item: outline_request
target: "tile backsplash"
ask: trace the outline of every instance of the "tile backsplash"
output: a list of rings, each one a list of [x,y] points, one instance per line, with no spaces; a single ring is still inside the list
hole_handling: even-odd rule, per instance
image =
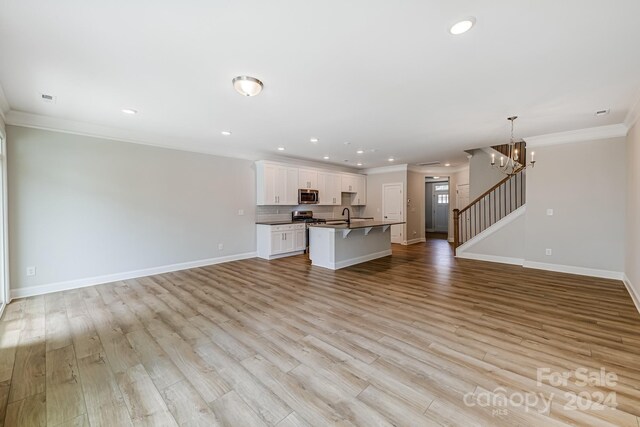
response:
[[[352,217],[360,216],[365,208],[361,206],[351,206],[349,202],[349,194],[343,194],[342,200],[342,204],[339,206],[299,205],[301,206],[257,206],[256,211],[256,222],[277,221],[285,221],[291,219],[291,212],[298,210],[312,210],[314,217],[318,218],[327,219],[342,218],[342,210],[346,207],[350,208]]]

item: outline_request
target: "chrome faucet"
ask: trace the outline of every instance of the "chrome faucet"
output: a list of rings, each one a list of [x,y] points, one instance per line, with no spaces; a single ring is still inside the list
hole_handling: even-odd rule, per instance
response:
[[[346,215],[345,214],[345,210],[347,213],[347,224],[350,224],[351,219],[350,216],[350,209],[348,208],[344,208],[342,212],[342,216]]]

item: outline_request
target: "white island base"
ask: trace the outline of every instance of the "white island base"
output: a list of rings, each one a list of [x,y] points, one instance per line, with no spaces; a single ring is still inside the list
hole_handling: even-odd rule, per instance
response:
[[[312,265],[334,270],[343,268],[375,259],[392,255],[390,224],[381,226],[354,228],[335,228],[323,226],[313,226],[309,228],[309,255]]]

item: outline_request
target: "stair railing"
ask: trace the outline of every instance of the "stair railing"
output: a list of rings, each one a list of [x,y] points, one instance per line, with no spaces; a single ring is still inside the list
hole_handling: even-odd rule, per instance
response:
[[[526,203],[526,169],[522,167],[496,184],[463,208],[453,210],[454,234],[454,254],[458,247],[470,240]]]

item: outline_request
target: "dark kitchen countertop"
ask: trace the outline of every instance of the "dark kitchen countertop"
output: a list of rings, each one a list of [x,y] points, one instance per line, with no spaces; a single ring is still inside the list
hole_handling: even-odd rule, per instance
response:
[[[305,223],[302,221],[281,220],[279,221],[259,221],[254,224],[258,225],[289,225],[294,224]],[[373,217],[351,217],[352,220],[358,219],[359,220],[373,220]],[[345,221],[345,218],[335,218],[331,219],[325,219],[325,220],[330,222],[339,221]],[[319,219],[323,219],[325,218],[317,218]]]
[[[383,221],[378,221],[369,220],[365,221],[361,221],[353,222],[349,224],[344,223],[342,224],[311,224],[312,227],[324,228],[343,229],[356,229],[374,227],[380,227],[394,225],[405,224],[405,222]]]

